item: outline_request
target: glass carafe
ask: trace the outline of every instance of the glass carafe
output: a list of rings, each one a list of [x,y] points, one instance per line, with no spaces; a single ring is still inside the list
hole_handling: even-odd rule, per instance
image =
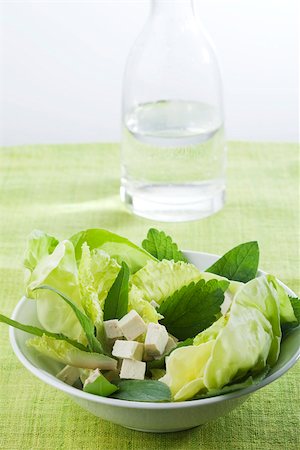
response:
[[[224,204],[225,192],[225,147],[221,79],[218,65],[214,51],[195,15],[192,0],[152,0],[149,18],[142,32],[136,41],[129,55],[124,75],[123,86],[121,165],[121,198],[135,214],[151,219],[165,221],[183,221],[201,218],[212,214],[221,209]]]

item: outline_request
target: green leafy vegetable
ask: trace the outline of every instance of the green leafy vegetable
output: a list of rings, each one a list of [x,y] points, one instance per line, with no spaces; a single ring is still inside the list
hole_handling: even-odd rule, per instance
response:
[[[220,307],[224,299],[224,293],[229,285],[228,281],[220,280],[222,281],[212,280],[207,282],[200,280],[196,283],[193,282],[177,291],[162,303],[158,311],[165,317],[161,321],[167,328],[170,333],[182,340],[193,337],[198,333],[211,325],[216,319],[217,314],[220,313]]]
[[[81,308],[81,299],[78,278],[78,271],[75,256],[74,247],[70,241],[61,241],[50,255],[44,254],[38,262],[34,270],[28,272],[26,283],[26,297],[36,300],[37,316],[42,327],[48,331],[56,333],[62,333],[72,339],[79,341],[85,345],[86,341],[82,328],[76,316],[70,307],[60,298],[54,292],[42,290],[33,292],[34,289],[42,285],[49,285],[63,292],[71,298],[78,308]],[[39,241],[41,246],[44,247],[44,238],[42,235]],[[38,253],[38,248],[36,248],[36,252]],[[38,247],[38,243],[34,243]]]
[[[96,338],[94,334],[94,326],[92,322],[75,304],[75,303],[63,293],[56,289],[51,286],[43,285],[33,289],[36,290],[42,289],[49,290],[55,293],[61,297],[72,309],[81,325],[87,339],[90,351],[99,353],[103,353],[102,347],[100,343]]]
[[[154,380],[126,380],[117,382],[118,391],[114,393],[111,397],[120,399],[125,400],[133,401],[150,402],[166,402],[171,401],[171,395],[169,387],[164,383]]]
[[[217,336],[211,357],[205,370],[204,377],[205,386],[209,389],[219,389],[231,382],[247,374],[250,370],[255,373],[263,370],[266,365],[273,366],[277,360],[279,354],[281,337],[280,322],[280,302],[278,293],[273,284],[274,278],[262,276],[250,281],[239,290],[233,300],[227,324],[222,328]]]
[[[115,281],[112,286],[109,292],[105,301],[104,308],[104,320],[120,319],[127,314],[128,310],[128,291],[129,273],[129,269],[126,263],[122,261],[122,266]]]
[[[181,261],[176,262],[172,261],[164,260],[159,262],[152,261],[148,262],[145,266],[133,275],[130,278],[131,283],[139,289],[143,298],[149,302],[153,300],[159,304],[172,294],[177,290],[193,281],[198,281],[201,277],[200,271],[192,264],[185,263]]]
[[[82,351],[65,341],[55,339],[55,338],[44,335],[41,337],[34,337],[26,342],[27,346],[31,347],[43,355],[53,359],[64,364],[80,368],[94,369],[98,368],[102,370],[116,370],[117,366],[117,361],[114,359],[102,354],[91,352]]]
[[[27,246],[24,258],[24,267],[30,271],[33,271],[42,258],[51,254],[52,254],[59,242],[56,238],[42,231],[38,230],[33,230],[28,237]]]
[[[281,325],[282,330],[285,335],[292,329],[296,327],[300,324],[300,299],[296,297],[293,297],[289,296],[289,298],[291,305],[292,306],[295,318],[292,321],[288,322],[283,322]]]
[[[72,236],[70,239],[74,246],[77,261],[81,261],[82,245],[86,242],[90,249],[102,249],[118,262],[120,264],[124,261],[128,266],[132,274],[145,265],[150,260],[154,260],[156,259],[144,250],[123,237],[103,229],[88,229],[80,232]]]
[[[167,235],[162,231],[158,231],[157,229],[151,228],[147,234],[147,238],[142,243],[142,247],[149,253],[160,261],[164,259],[178,261],[188,262],[188,261],[181,251],[178,248],[177,244],[173,242],[171,237]]]
[[[186,346],[193,345],[193,338],[187,338],[186,340],[179,342],[178,342],[176,347],[171,350],[168,354],[166,354],[159,359],[155,359],[151,361],[147,362],[147,370],[156,369],[163,369],[165,366],[165,358],[171,354],[172,352],[178,348],[180,348]]]
[[[68,338],[68,337],[60,333],[52,333],[35,326],[34,326],[23,324],[7,317],[1,314],[0,315],[0,322],[5,323],[13,327],[21,330],[27,333],[42,337],[44,335],[54,338],[58,340],[63,340],[67,342],[77,348],[83,351],[89,351],[89,349],[83,345],[78,342]]]
[[[213,389],[205,393],[201,392],[191,399],[193,400],[213,397],[230,393],[252,386],[259,383],[264,379],[265,379],[271,367],[267,366],[263,371],[256,375],[251,375],[244,380],[239,382],[227,385],[220,389]]]
[[[225,277],[229,279],[246,283],[255,277],[257,272],[259,261],[259,248],[257,241],[242,244],[232,249],[223,256],[205,271]]]
[[[293,297],[289,296],[289,299],[293,308],[294,314],[297,320],[298,325],[300,322],[300,299],[296,297]]]
[[[97,378],[92,382],[87,384],[83,386],[83,391],[88,393],[100,396],[107,397],[113,393],[118,390],[118,387],[111,383],[99,372],[99,374]]]

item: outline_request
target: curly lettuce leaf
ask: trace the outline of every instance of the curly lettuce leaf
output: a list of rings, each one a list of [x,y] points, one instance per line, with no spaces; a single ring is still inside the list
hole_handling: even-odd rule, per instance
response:
[[[82,351],[68,343],[45,335],[41,337],[37,337],[30,339],[25,343],[29,346],[33,348],[41,354],[53,359],[64,364],[80,368],[96,369],[97,368],[104,370],[116,370],[117,366],[117,361],[114,359],[102,354]]]
[[[24,267],[31,272],[35,269],[38,263],[46,256],[50,255],[55,249],[59,242],[56,238],[40,230],[33,230],[28,237],[27,246],[24,257]]]
[[[134,309],[143,319],[147,323],[153,322],[157,323],[162,317],[157,311],[154,306],[151,305],[149,301],[145,300],[143,296],[143,292],[134,285],[131,285],[128,296],[128,309],[130,310]]]
[[[65,240],[59,243],[52,253],[43,257],[38,263],[33,271],[31,272],[26,284],[26,293],[27,297],[37,300],[37,314],[40,324],[48,331],[55,333],[62,333],[68,337],[81,343],[86,344],[86,340],[80,323],[73,310],[54,292],[43,290],[33,291],[41,285],[47,285],[62,292],[71,299],[78,308],[82,310],[77,267],[75,256],[74,247],[70,241]]]
[[[9,318],[1,314],[0,315],[0,322],[8,325],[25,332],[33,335],[42,337],[44,335],[54,338],[58,340],[62,340],[67,342],[77,348],[83,351],[89,351],[89,349],[78,342],[70,339],[66,336],[60,333],[52,333],[35,326],[24,324]]]
[[[121,265],[123,260],[128,266],[132,274],[145,265],[148,261],[155,260],[154,257],[144,250],[123,237],[103,229],[89,229],[87,230],[81,231],[71,237],[70,240],[74,246],[77,261],[80,261],[82,252],[82,245],[86,242],[91,250],[96,249],[104,250],[109,256],[117,261]]]
[[[93,352],[103,353],[103,349],[101,344],[94,334],[94,325],[90,318],[83,313],[75,304],[75,303],[63,293],[56,289],[51,286],[46,285],[42,285],[34,290],[48,290],[55,293],[61,297],[64,301],[74,312],[80,324],[85,335],[86,339],[88,343],[89,350]]]
[[[133,275],[131,277],[131,283],[139,289],[143,298],[149,302],[153,300],[160,305],[166,298],[173,294],[182,287],[189,284],[193,281],[195,282],[199,280],[201,276],[199,270],[193,265],[179,261],[177,262],[164,260],[158,262],[150,261],[141,269]]]

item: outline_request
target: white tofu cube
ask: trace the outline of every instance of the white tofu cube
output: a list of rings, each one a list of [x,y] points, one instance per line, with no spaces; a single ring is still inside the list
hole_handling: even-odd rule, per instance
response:
[[[104,328],[106,336],[109,339],[115,339],[123,336],[122,330],[121,329],[119,325],[119,321],[116,319],[111,319],[113,320],[104,321]]]
[[[165,354],[169,354],[172,349],[176,348],[178,340],[170,335],[169,334],[166,347],[164,351]]]
[[[143,344],[135,341],[117,340],[116,340],[113,347],[112,351],[112,355],[119,358],[125,359],[130,359],[137,360],[141,361],[143,356]]]
[[[143,320],[135,310],[132,310],[119,320],[119,326],[121,329],[123,334],[126,338],[128,340],[133,340],[145,332],[147,328],[145,323]]]
[[[153,300],[149,303],[156,309],[160,306],[155,300]]]
[[[166,328],[162,325],[154,323],[149,323],[148,326],[144,346],[146,354],[154,356],[160,356],[164,353],[169,337]]]
[[[133,360],[128,359],[124,359],[122,363],[120,374],[120,378],[123,379],[130,379],[143,380],[145,376],[146,367],[146,363],[144,362]]]
[[[79,368],[66,365],[56,376],[57,378],[66,383],[72,386],[73,386],[75,382],[79,379],[80,375],[80,371]]]

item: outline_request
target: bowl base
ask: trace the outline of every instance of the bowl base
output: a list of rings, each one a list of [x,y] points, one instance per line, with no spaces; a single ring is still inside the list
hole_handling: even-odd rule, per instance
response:
[[[160,434],[167,433],[178,432],[185,431],[196,428],[203,425],[200,424],[200,425],[189,427],[180,428],[165,430],[147,429],[130,427],[121,425],[122,426],[125,428],[140,432],[151,433],[162,433]]]

